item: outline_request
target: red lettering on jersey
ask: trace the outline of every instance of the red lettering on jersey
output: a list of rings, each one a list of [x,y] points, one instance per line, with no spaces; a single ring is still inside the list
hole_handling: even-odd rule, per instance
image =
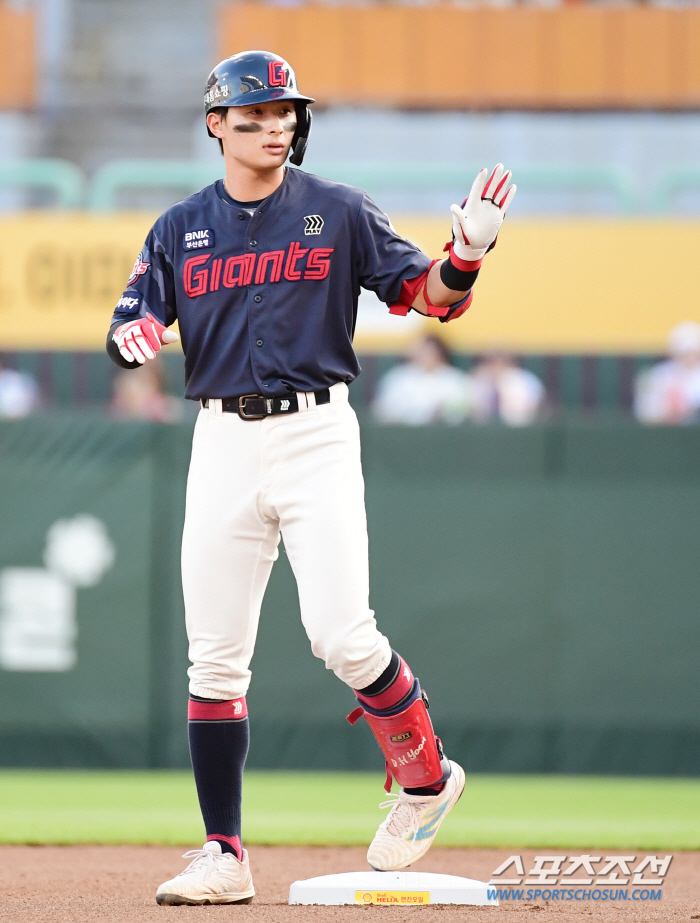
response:
[[[278,250],[260,253],[256,263],[256,254],[246,254],[230,257],[224,262],[224,258],[213,258],[210,266],[203,268],[212,257],[212,253],[193,256],[185,260],[183,271],[183,281],[186,294],[191,298],[219,290],[221,283],[225,288],[245,287],[251,284],[254,276],[255,284],[276,283],[280,281],[283,273],[286,280],[291,281],[309,280],[320,281],[329,277],[333,248],[302,248],[300,242],[291,242],[288,251]],[[304,269],[296,267],[308,255]]]
[[[249,284],[252,278],[256,258],[256,254],[245,254],[227,259],[224,270],[223,279],[223,283],[225,287],[232,288],[238,286],[245,286]]]
[[[270,278],[270,282],[279,282],[281,277],[282,267],[285,255],[285,250],[262,252],[258,261],[255,279],[255,284],[260,284],[264,283],[268,264],[272,263],[272,268]]]
[[[219,288],[221,272],[223,263],[222,259],[218,258],[213,260],[211,270],[211,277],[209,290],[210,292],[217,291]]]
[[[321,280],[328,277],[330,269],[330,255],[334,252],[334,248],[313,248],[310,252],[303,278],[306,279]]]
[[[183,271],[183,281],[186,294],[190,297],[196,297],[203,294],[207,291],[207,285],[209,270],[203,269],[193,272],[196,267],[205,264],[210,258],[212,254],[202,254],[189,258],[185,261]]]
[[[308,253],[308,249],[302,249],[298,242],[292,242],[289,248],[284,273],[284,277],[289,281],[297,281],[301,279],[301,271],[296,269],[296,265],[297,261]]]
[[[268,83],[269,87],[282,87],[287,85],[287,74],[284,68],[284,63],[281,61],[273,61],[268,63]]]

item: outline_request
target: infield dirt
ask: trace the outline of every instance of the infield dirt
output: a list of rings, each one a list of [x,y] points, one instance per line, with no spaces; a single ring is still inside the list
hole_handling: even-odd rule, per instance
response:
[[[256,894],[253,904],[240,906],[157,907],[154,896],[157,885],[184,868],[183,849],[170,847],[92,846],[4,846],[0,848],[0,920],[22,923],[123,923],[192,921],[237,920],[253,923],[294,923],[304,921],[370,921],[438,923],[469,921],[476,923],[506,923],[536,911],[538,922],[550,918],[557,923],[572,921],[677,921],[700,920],[700,852],[676,853],[663,888],[661,901],[633,904],[631,900],[603,905],[592,901],[563,903],[514,901],[487,908],[436,906],[401,908],[379,907],[288,907],[289,884],[298,879],[367,868],[364,849],[354,848],[291,847],[250,847]],[[532,850],[452,849],[435,848],[412,868],[417,871],[448,873],[487,881],[493,872],[509,855],[518,852],[526,863],[536,855]],[[566,850],[538,850],[539,854],[564,854]]]

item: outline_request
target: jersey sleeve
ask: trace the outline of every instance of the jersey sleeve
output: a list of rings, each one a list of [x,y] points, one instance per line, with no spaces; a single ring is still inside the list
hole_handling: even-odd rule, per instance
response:
[[[125,290],[117,303],[112,319],[112,325],[124,323],[145,316],[150,313],[166,326],[170,326],[177,318],[173,266],[172,259],[157,223],[149,233],[143,248],[137,257]]]
[[[380,210],[367,194],[363,193],[357,219],[357,255],[359,282],[362,287],[374,292],[380,300],[390,305],[398,301],[404,281],[419,277],[429,269],[432,262],[418,247],[398,234],[385,213]]]
[[[110,358],[122,367],[131,368],[136,364],[127,363],[120,354],[112,338],[114,329],[124,323],[144,317],[149,313],[166,326],[170,326],[177,318],[173,266],[172,256],[168,253],[166,229],[158,221],[148,234],[143,248],[136,259],[125,290],[119,299],[112,317],[107,342],[107,350]]]

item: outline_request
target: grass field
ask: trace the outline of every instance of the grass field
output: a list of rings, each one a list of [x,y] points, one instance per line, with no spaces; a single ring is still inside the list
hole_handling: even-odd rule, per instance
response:
[[[700,848],[700,780],[593,777],[471,775],[463,797],[441,829],[438,842],[444,846],[609,848],[663,850]],[[204,838],[193,782],[189,772],[100,772],[0,770],[0,843],[65,844],[71,843],[196,844]],[[300,845],[362,845],[368,843],[383,815],[377,805],[383,799],[382,776],[371,774],[251,771],[245,775],[244,838],[248,843]]]

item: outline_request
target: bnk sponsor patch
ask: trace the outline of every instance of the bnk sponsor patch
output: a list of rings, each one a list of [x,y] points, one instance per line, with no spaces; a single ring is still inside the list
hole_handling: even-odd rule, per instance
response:
[[[213,248],[215,244],[215,237],[213,229],[209,228],[185,232],[183,238],[183,250],[189,251],[207,248]]]
[[[115,310],[130,313],[135,313],[139,310],[142,300],[142,296],[139,294],[125,294],[120,297]]]

